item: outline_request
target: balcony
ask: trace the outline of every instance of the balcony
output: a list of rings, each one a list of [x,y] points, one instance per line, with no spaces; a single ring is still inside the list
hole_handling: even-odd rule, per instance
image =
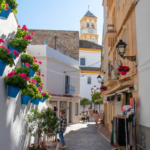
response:
[[[66,84],[65,87],[65,94],[72,95],[76,94],[75,93],[75,86],[68,84]]]
[[[107,28],[107,32],[110,33],[116,33],[115,26],[112,24],[108,24]]]

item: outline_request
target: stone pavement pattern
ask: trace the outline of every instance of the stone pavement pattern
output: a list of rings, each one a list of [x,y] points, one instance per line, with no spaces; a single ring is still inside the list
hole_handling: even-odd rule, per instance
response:
[[[98,132],[96,127],[95,126],[94,122],[90,122],[89,124],[85,124],[81,123],[70,125],[68,126],[65,135],[65,141],[67,145],[67,149],[66,147],[65,150],[111,150],[110,142],[108,141]],[[62,148],[59,148],[59,150],[62,150]]]

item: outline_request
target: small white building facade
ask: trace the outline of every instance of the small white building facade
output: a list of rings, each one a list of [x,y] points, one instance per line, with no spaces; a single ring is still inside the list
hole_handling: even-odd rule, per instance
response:
[[[101,74],[100,70],[101,58],[101,46],[92,42],[91,42],[84,40],[80,40],[79,51],[79,63],[81,71],[80,84],[80,94],[82,98],[86,98],[90,100],[92,100],[91,89],[95,87],[93,86],[96,86],[95,92],[98,91],[100,91],[101,83],[98,82],[97,77]],[[89,106],[92,109],[94,109],[94,105],[93,104],[91,105],[87,105],[85,109],[86,110],[88,110]],[[99,111],[99,106],[97,105],[95,105],[95,110]],[[83,106],[80,106],[80,112],[83,112]],[[84,76],[82,76],[82,75],[84,71]],[[102,106],[101,104],[101,108],[102,110]]]
[[[150,38],[149,36],[150,34],[149,30],[150,22],[149,16],[150,12],[149,5],[150,7],[150,1],[148,0],[135,0],[136,6],[135,4],[136,14],[136,25],[137,39],[137,43],[138,61],[138,65],[139,85],[139,124],[140,138],[139,140],[143,150],[149,150],[150,148],[149,140],[150,134],[150,121],[149,117],[150,111],[149,107],[150,105],[149,97],[150,89],[150,52],[149,48]]]
[[[59,117],[60,113],[59,115],[60,110],[64,110],[66,113],[67,119],[67,123],[78,123],[79,119],[78,114],[79,116],[79,102],[81,98],[80,97],[80,74],[79,63],[78,61],[63,54],[51,48],[46,45],[31,45],[29,46],[28,47],[28,51],[30,55],[35,56],[37,60],[41,60],[42,61],[42,65],[40,67],[40,72],[41,74],[45,74],[45,76],[43,79],[44,87],[46,88],[43,90],[47,90],[51,91],[51,97],[50,101],[47,100],[46,102],[48,106],[53,106],[55,112],[57,117]]]

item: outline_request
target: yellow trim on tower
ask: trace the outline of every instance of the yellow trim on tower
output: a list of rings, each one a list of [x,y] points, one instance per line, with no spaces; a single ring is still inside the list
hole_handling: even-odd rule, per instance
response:
[[[79,48],[79,50],[84,51],[88,51],[97,52],[101,52],[103,50],[99,49],[95,49],[83,48]]]
[[[81,70],[80,73],[84,72],[85,73],[97,74],[101,74],[99,75],[103,74],[99,71],[95,71],[87,70]]]

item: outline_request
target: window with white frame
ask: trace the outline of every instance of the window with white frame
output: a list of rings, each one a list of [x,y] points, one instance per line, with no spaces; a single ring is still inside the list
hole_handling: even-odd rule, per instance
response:
[[[85,58],[80,58],[80,65],[85,66]]]
[[[91,84],[91,77],[88,77],[87,80],[87,84]]]
[[[78,116],[78,103],[75,103],[75,115]]]

